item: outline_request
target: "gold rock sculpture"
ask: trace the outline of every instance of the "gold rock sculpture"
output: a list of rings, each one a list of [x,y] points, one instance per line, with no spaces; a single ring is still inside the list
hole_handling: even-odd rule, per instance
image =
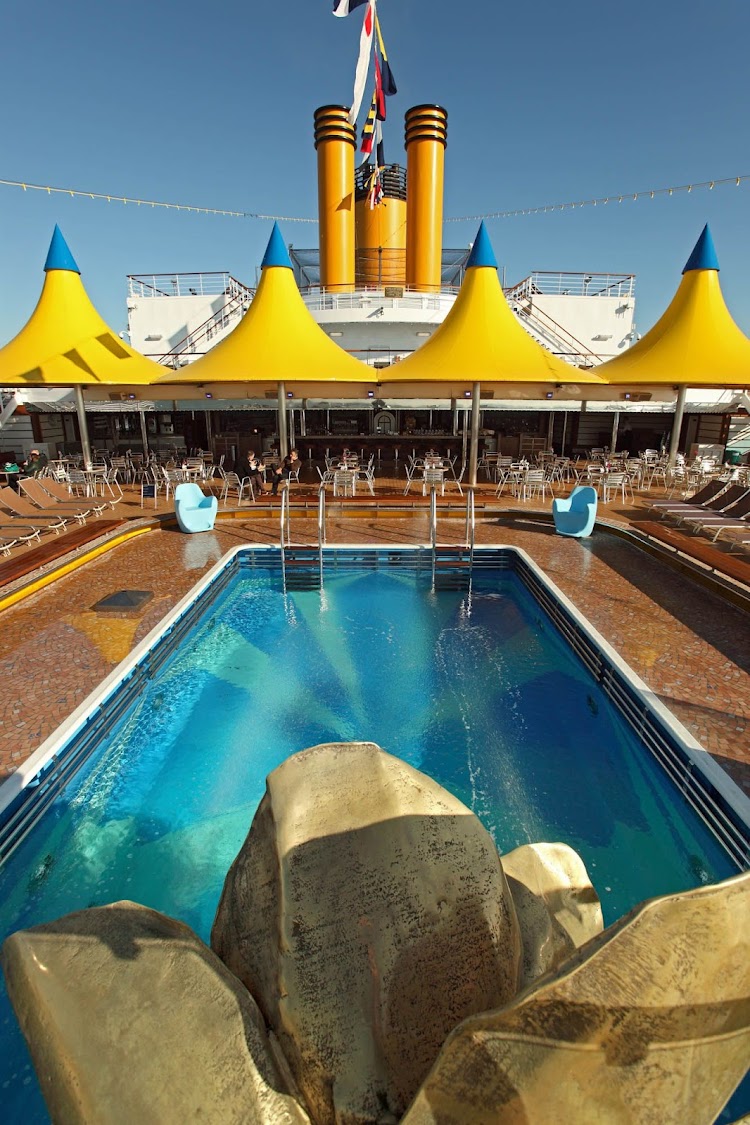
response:
[[[186,925],[130,901],[68,914],[54,922],[15,933],[3,944],[2,959],[10,996],[30,1050],[52,1120],[72,1125],[94,1122],[98,1125],[171,1125],[198,1121],[213,1125],[309,1125],[309,1118],[292,1095],[275,1059],[261,1015],[244,988]]]
[[[648,901],[580,949],[558,971],[503,1009],[466,1020],[448,1039],[436,1063],[403,1120],[403,1125],[551,1125],[643,1125],[711,1125],[746,1072],[750,1058],[750,872],[722,883]]]
[[[436,782],[370,743],[320,745],[291,757],[267,777],[267,789],[246,841],[227,877],[212,934],[212,947],[254,995],[286,1055],[312,1118],[317,1124],[399,1120],[431,1066],[448,1032],[466,1015],[508,1002],[517,993],[520,951],[515,913],[495,844],[475,815]]]
[[[563,843],[538,843],[522,846],[502,856],[502,864],[515,907],[521,934],[522,966],[519,984],[522,990],[547,971],[555,969],[580,946],[603,930],[603,919],[601,905],[582,860],[573,849]]]

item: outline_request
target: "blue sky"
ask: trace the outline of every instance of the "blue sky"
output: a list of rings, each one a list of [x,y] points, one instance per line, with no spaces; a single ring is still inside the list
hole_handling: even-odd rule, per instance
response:
[[[403,113],[410,106],[427,100],[449,109],[445,216],[471,215],[749,174],[747,48],[750,37],[750,8],[740,0],[631,1],[628,5],[542,0],[524,6],[477,0],[471,5],[439,0],[379,0],[379,14],[399,94],[388,101],[386,159],[403,161]],[[316,217],[312,114],[318,104],[350,102],[362,13],[335,20],[329,0],[286,0],[286,4],[231,0],[210,7],[191,0],[134,0],[129,4],[8,0],[0,54],[6,111],[0,178],[278,215]],[[0,344],[15,336],[37,301],[47,246],[56,221],[69,242],[92,300],[114,329],[125,328],[126,274],[225,269],[251,284],[270,231],[270,222],[206,216],[0,188],[0,249],[4,266],[0,306]],[[509,283],[536,269],[637,273],[637,328],[643,333],[658,319],[679,282],[681,269],[706,220],[710,222],[718,252],[724,296],[739,325],[750,335],[750,182],[685,194],[488,222],[489,233]],[[316,226],[284,221],[284,239],[300,247],[317,245]],[[446,223],[444,245],[461,247],[472,241],[477,222]]]

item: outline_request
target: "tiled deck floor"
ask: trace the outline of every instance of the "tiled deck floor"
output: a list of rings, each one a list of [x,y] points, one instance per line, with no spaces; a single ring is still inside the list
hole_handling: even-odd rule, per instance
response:
[[[588,542],[558,537],[546,526],[503,518],[477,524],[477,543],[522,546],[750,796],[750,622],[747,615],[620,539],[600,531]],[[0,707],[0,779],[24,760],[219,558],[235,544],[278,542],[278,516],[259,518],[248,507],[248,518],[220,521],[213,533],[188,538],[175,530],[152,531],[122,545],[1,614],[0,673],[4,687]],[[328,514],[328,543],[424,544],[428,536],[427,516],[419,512],[407,518],[347,517],[332,506]],[[153,598],[140,611],[117,616],[95,614],[91,608],[103,596],[124,588],[153,591]],[[293,515],[294,542],[317,542],[316,520]],[[439,521],[440,541],[461,540],[463,519]],[[601,514],[622,523],[639,516],[638,508],[615,506]],[[137,502],[118,505],[117,514],[142,515]]]

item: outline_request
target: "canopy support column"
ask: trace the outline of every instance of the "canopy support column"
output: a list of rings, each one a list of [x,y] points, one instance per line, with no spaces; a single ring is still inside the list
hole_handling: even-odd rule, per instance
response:
[[[213,438],[211,418],[211,410],[209,407],[205,412],[205,421],[206,437],[207,451],[213,454]]]
[[[687,390],[687,386],[683,385],[679,387],[675,407],[675,411],[672,430],[670,437],[669,456],[669,463],[674,464],[678,450],[680,434],[682,426],[686,400]]]
[[[286,411],[286,394],[284,382],[279,382],[278,387],[278,422],[279,444],[279,452],[282,459],[286,457],[288,453],[287,416]]]
[[[616,452],[616,447],[619,427],[620,411],[615,411],[613,415],[610,449],[610,453],[613,454]]]
[[[476,489],[477,483],[478,450],[480,411],[480,404],[481,388],[479,382],[474,382],[472,388],[471,432],[470,443],[469,468],[469,486]]]
[[[141,407],[139,410],[139,417],[141,433],[143,452],[144,457],[148,455],[149,451],[149,447],[147,429],[144,409]]]
[[[553,440],[555,416],[554,411],[550,411],[548,418],[547,433],[546,445],[548,450],[553,450]]]
[[[92,462],[92,457],[86,418],[83,391],[81,384],[74,387],[77,414],[78,418],[82,451],[85,466],[91,466]]]

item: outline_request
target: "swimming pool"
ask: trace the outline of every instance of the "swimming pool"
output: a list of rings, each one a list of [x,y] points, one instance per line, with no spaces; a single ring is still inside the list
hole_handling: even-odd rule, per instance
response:
[[[290,753],[318,742],[368,738],[432,775],[477,812],[504,851],[533,840],[564,840],[581,853],[602,899],[606,924],[646,897],[725,878],[747,863],[748,834],[741,803],[724,775],[665,713],[521,552],[494,549],[476,552],[474,567],[432,567],[429,552],[332,548],[322,571],[302,563],[281,568],[277,551],[240,549],[215,569],[168,619],[163,636],[150,636],[25,771],[35,781],[9,798],[0,845],[8,856],[0,874],[0,934],[86,906],[129,897],[181,918],[207,939],[224,876],[248,829],[268,772]],[[14,1120],[47,1119],[6,1000],[0,1014],[0,1090]]]

